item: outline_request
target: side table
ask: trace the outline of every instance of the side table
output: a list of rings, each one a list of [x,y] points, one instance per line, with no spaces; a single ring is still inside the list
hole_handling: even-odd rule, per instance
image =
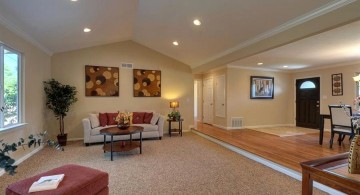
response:
[[[180,118],[182,119],[176,120],[167,119],[168,123],[169,123],[168,126],[169,136],[171,137],[172,132],[178,132],[182,137],[182,123],[184,119]],[[171,126],[173,122],[178,123],[178,129],[172,128]]]

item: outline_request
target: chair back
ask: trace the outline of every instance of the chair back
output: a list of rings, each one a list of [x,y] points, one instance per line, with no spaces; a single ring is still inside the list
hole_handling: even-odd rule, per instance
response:
[[[330,114],[331,118],[331,125],[334,126],[340,126],[349,127],[353,128],[352,120],[351,118],[352,114],[352,110],[350,105],[343,105],[345,106],[337,105],[329,105]]]

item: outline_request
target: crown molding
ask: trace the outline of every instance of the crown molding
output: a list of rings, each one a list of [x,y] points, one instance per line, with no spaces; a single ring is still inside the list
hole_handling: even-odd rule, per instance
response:
[[[248,67],[233,65],[227,65],[228,68],[240,69],[249,70],[263,71],[272,72],[288,72],[286,71],[280,70],[267,68],[253,67]]]
[[[357,0],[340,0],[338,1],[332,2],[325,5],[294,19],[290,20],[283,24],[263,33],[256,36],[252,39],[250,39],[241,43],[236,46],[218,54],[211,57],[199,64],[192,66],[192,68],[195,68],[200,66],[204,64],[206,64],[219,58],[227,55],[263,40],[285,31],[291,28],[311,20],[315,18],[335,10],[356,1]]]
[[[51,56],[53,53],[53,52],[41,44],[36,40],[20,28],[13,24],[0,13],[0,24],[3,24],[5,28],[6,28],[17,35],[21,37],[27,41],[28,41],[35,46],[47,54]]]

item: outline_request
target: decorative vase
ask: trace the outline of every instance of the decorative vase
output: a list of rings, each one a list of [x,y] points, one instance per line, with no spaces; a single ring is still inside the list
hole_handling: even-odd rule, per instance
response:
[[[348,163],[348,172],[352,174],[360,174],[360,136],[356,134],[351,143],[349,154]]]
[[[128,128],[129,128],[130,125],[128,123],[126,124],[120,123],[120,125],[119,123],[117,127],[120,129],[124,130]]]

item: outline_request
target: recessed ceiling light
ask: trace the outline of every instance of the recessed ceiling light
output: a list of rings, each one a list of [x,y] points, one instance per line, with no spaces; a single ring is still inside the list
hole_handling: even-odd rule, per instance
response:
[[[71,1],[75,2],[79,0],[71,0]]]
[[[285,65],[282,67],[286,68],[289,67]]]
[[[178,46],[179,44],[176,40],[175,42],[174,40],[173,45]]]
[[[92,30],[89,28],[84,28],[84,30],[82,31],[86,32],[90,32]]]
[[[261,62],[257,63],[257,65],[264,65],[262,64],[264,63]]]
[[[198,25],[197,26],[201,25],[201,22],[197,19],[196,19],[193,21],[194,25]]]

